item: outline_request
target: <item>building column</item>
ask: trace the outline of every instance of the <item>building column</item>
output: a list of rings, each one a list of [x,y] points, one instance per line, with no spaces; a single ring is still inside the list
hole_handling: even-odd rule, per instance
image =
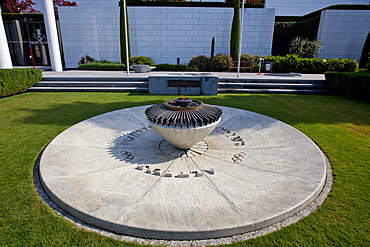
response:
[[[59,42],[55,17],[54,11],[53,2],[52,0],[42,0],[44,18],[46,30],[50,56],[52,71],[63,72]]]
[[[13,67],[9,50],[9,48],[6,36],[4,25],[2,18],[1,12],[2,12],[0,7],[0,69],[12,69]]]

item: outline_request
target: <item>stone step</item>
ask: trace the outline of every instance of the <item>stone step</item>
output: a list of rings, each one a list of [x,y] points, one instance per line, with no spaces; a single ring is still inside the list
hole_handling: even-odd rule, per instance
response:
[[[114,82],[116,81],[40,81],[42,82],[38,82],[33,86],[36,87],[137,87],[148,88],[148,82],[146,81],[126,81],[124,82],[120,81]]]
[[[149,92],[149,84],[147,76],[123,77],[62,77],[44,76],[42,81],[37,83],[32,87],[27,90],[31,92],[145,92]],[[218,93],[254,93],[287,94],[329,94],[325,84],[325,80],[302,80],[301,77],[291,78],[264,78],[223,78],[219,80],[218,87]]]
[[[144,81],[148,81],[148,77],[143,76],[141,77],[60,77],[44,76],[42,80],[43,81],[56,81],[67,82],[71,81],[74,82],[78,81],[89,82],[93,82],[97,81],[102,82],[102,81],[109,82],[121,82]]]
[[[30,92],[149,92],[149,89],[144,87],[98,87],[94,86],[96,87],[32,87],[28,88],[29,93]]]
[[[307,89],[267,89],[269,88],[263,89],[248,89],[228,88],[219,88],[217,93],[247,93],[266,94],[330,94],[330,91],[326,90],[317,90],[311,89],[313,90]]]
[[[229,79],[223,79],[219,80],[219,82],[230,83],[258,83],[260,84],[265,83],[284,84],[307,84],[324,85],[326,84],[325,80],[296,79],[287,79],[281,78],[283,79],[271,78],[272,79],[267,78],[263,78],[259,79],[251,78],[250,79],[246,78],[231,78]]]
[[[223,82],[219,82],[218,87],[223,89],[224,88],[297,88],[295,89],[302,88],[308,89],[319,88],[326,88],[326,86],[322,84],[315,84],[307,83],[303,84],[289,83],[239,83]]]

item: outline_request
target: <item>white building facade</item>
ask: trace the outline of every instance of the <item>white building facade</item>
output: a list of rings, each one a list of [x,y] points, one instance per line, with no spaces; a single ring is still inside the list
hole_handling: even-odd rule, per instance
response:
[[[212,38],[216,38],[215,53],[228,54],[229,52],[233,8],[185,7],[138,7],[128,6],[131,52],[131,56],[144,56],[151,57],[155,63],[167,63],[174,64],[179,60],[186,65],[192,57],[199,55],[210,56]],[[119,12],[118,0],[76,0],[78,7],[59,7],[59,15],[61,36],[65,63],[66,68],[75,68],[82,57],[88,55],[98,60],[109,60],[120,63]],[[275,16],[299,16],[307,14],[330,5],[341,4],[368,4],[369,0],[312,0],[308,2],[301,0],[266,0],[264,9],[255,8],[245,9],[243,34],[242,53],[267,56],[271,54]],[[321,11],[320,25],[318,35],[322,48],[317,57],[324,58],[349,58],[359,61],[366,38],[370,31],[370,10],[330,10]],[[34,0],[37,4],[34,9],[41,9],[41,0]]]
[[[367,37],[370,31],[370,10],[324,10],[321,14],[319,30],[317,39],[320,40],[322,47],[318,56],[320,58],[347,58],[360,61],[362,50]]]
[[[187,64],[191,58],[200,55],[210,56],[212,38],[215,37],[215,53],[229,54],[231,27],[233,12],[232,8],[179,7],[178,7],[128,7],[131,52],[132,56],[144,56],[151,57],[155,63],[166,63],[175,64],[179,57],[181,62]],[[85,55],[101,60],[106,59],[115,62],[120,61],[119,20],[119,8],[115,6],[84,6],[80,7],[70,7],[60,8],[59,13],[66,67],[72,68],[77,66],[77,62]],[[266,55],[270,55],[272,45],[273,29],[275,13],[273,9],[246,9],[244,23],[242,53]]]

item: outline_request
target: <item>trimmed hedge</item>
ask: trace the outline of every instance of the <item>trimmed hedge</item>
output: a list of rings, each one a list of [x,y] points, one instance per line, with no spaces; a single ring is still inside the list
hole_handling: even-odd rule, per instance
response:
[[[233,7],[233,2],[196,2],[174,1],[165,1],[161,2],[157,1],[128,1],[126,6],[144,6],[165,7],[223,7],[221,8],[229,7]],[[245,8],[264,8],[264,4],[262,3],[245,3]]]
[[[283,57],[281,56],[269,56],[265,59],[274,63],[272,68],[273,72],[282,73],[287,73],[291,72],[311,74],[322,74],[328,71],[343,72],[357,72],[358,68],[358,64],[355,60],[347,59],[329,59],[307,58],[301,58],[296,55],[291,55],[291,54]]]
[[[183,64],[178,65],[172,64],[156,64],[156,69],[155,67],[154,71],[190,71],[189,67],[187,65]]]
[[[345,73],[333,72],[329,72],[325,74],[326,81],[330,89],[334,92],[339,95],[348,97],[353,99],[365,101],[370,103],[370,73]]]
[[[193,57],[190,61],[189,60],[188,67],[193,68],[202,72],[206,71],[210,71],[211,69],[211,58],[208,57],[204,55],[198,55],[197,57]]]
[[[155,65],[154,64],[153,60],[149,57],[142,56],[139,56],[135,57],[131,57],[129,60],[130,65],[140,65],[145,64],[151,66]]]
[[[219,72],[223,72],[228,71],[228,67],[230,62],[232,61],[232,57],[229,55],[223,54],[219,54],[210,58],[211,66],[211,71]]]
[[[112,71],[121,71],[125,70],[126,66],[126,65],[119,63],[108,63],[96,62],[92,62],[90,63],[78,65],[78,67],[77,68],[81,70],[95,70]]]
[[[208,57],[204,55],[198,55],[197,57],[193,57],[189,62],[188,65],[189,69],[191,69],[194,71],[199,71],[204,72],[206,71],[223,72],[228,70],[228,66],[230,61],[232,61],[232,57],[229,55],[222,54],[218,54],[218,55],[212,57]]]
[[[19,93],[25,92],[28,88],[32,86],[37,82],[42,81],[42,71],[39,69],[0,69],[0,97],[10,96]]]

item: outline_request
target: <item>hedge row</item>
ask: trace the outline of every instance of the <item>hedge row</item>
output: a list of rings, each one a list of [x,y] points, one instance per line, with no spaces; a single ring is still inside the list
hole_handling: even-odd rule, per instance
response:
[[[197,57],[193,57],[188,63],[188,67],[196,71],[203,71],[201,72],[208,71],[223,72],[228,70],[228,66],[230,61],[232,61],[232,57],[229,55],[219,54],[217,55],[212,57],[208,57],[204,55],[198,55]]]
[[[112,71],[121,71],[126,69],[126,65],[125,64],[117,63],[110,63],[98,61],[99,62],[93,62],[85,64],[78,65],[77,69],[84,70],[93,70]],[[131,61],[130,63],[131,65],[136,64],[148,64],[148,65],[157,67],[153,70],[158,71],[191,71],[191,69],[187,67],[189,66],[183,64],[179,65],[169,64],[158,64],[154,65],[151,61],[149,64],[148,63],[149,60],[143,58],[146,58],[141,56],[141,60],[133,59],[131,64]]]
[[[128,1],[126,6],[144,6],[165,7],[225,7],[233,7],[233,2],[196,2],[174,1],[161,1],[163,2],[157,1]],[[245,8],[264,8],[264,4],[262,3],[245,3]]]
[[[187,65],[183,64],[178,65],[170,64],[156,64],[155,67],[154,71],[190,71],[189,67]]]
[[[292,72],[310,74],[322,74],[328,71],[345,72],[356,72],[358,69],[358,64],[356,61],[348,59],[329,59],[307,58],[301,58],[296,55],[288,55],[283,57],[279,56],[271,56],[265,57],[266,61],[273,62],[272,72],[283,73],[288,73]],[[230,55],[219,54],[212,57],[208,57],[204,55],[200,55],[191,59],[188,65],[160,64],[155,65],[156,67],[155,71],[207,71],[224,72],[228,70],[228,64],[232,59]],[[125,64],[98,61],[79,65],[77,69],[86,70],[110,70],[121,71],[126,69]],[[247,54],[243,54],[241,57],[241,61],[251,61],[256,66],[257,66],[255,71],[258,71],[258,65],[260,56],[256,56]],[[132,64],[146,64],[153,65],[150,58],[148,58],[141,56],[136,59],[132,58]]]
[[[330,89],[334,92],[339,95],[348,97],[353,99],[365,101],[370,103],[370,73],[345,73],[333,72],[329,72],[325,74],[326,81]]]
[[[347,59],[329,59],[307,58],[300,58],[295,55],[288,55],[283,57],[281,56],[272,56],[266,57],[266,60],[274,62],[272,68],[273,72],[282,73],[286,73],[293,72],[311,74],[322,74],[328,71],[345,72],[357,72],[358,68],[358,64],[355,60]]]
[[[108,63],[96,62],[92,62],[90,63],[78,65],[78,67],[77,68],[81,70],[95,70],[112,71],[121,71],[125,70],[126,66],[126,65],[119,63]]]
[[[0,69],[0,97],[10,96],[19,93],[25,92],[28,88],[32,86],[37,82],[42,81],[42,71],[38,69]]]

